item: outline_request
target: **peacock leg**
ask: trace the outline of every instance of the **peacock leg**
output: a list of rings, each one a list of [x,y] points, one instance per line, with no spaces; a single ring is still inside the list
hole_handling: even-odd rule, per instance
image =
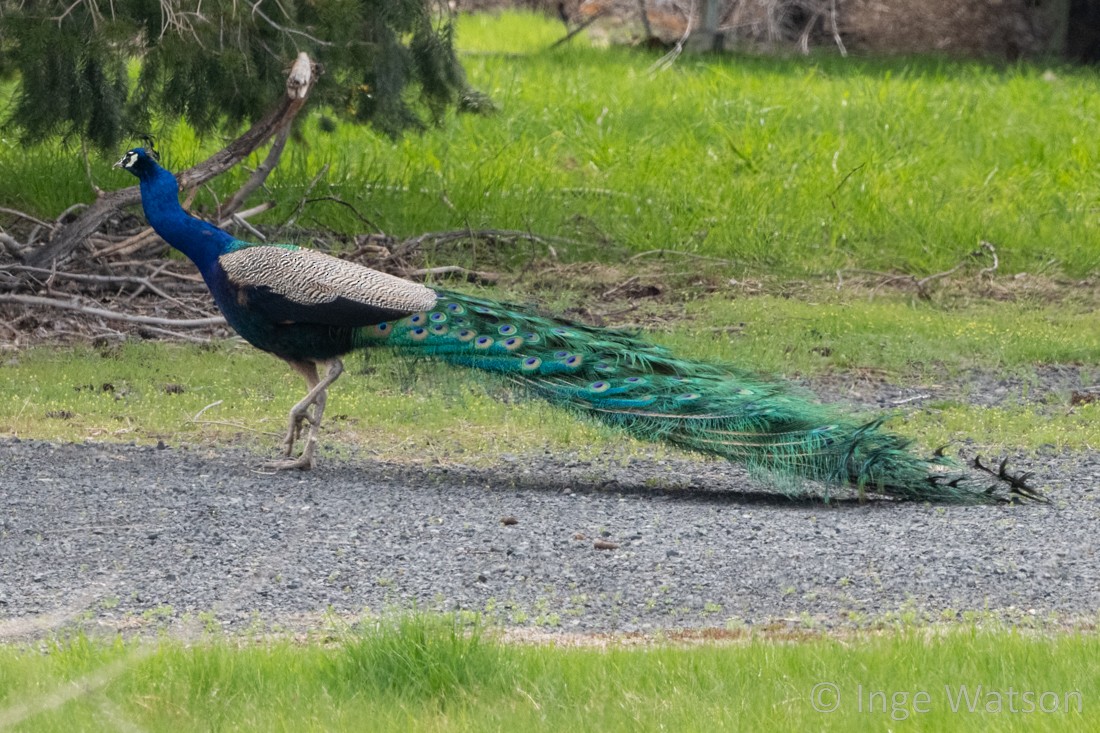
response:
[[[327,398],[327,389],[341,374],[343,370],[342,362],[338,359],[332,359],[320,363],[328,365],[324,378],[319,378],[315,361],[288,361],[289,364],[305,378],[309,391],[289,412],[287,434],[283,442],[285,460],[269,462],[266,467],[281,470],[296,468],[306,470],[314,466],[316,449],[321,421]],[[302,454],[296,459],[291,458],[295,441],[299,437],[303,423],[309,423],[310,428]]]

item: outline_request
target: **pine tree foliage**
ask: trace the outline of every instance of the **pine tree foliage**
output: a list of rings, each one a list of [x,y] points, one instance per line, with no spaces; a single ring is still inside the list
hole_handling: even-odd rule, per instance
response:
[[[4,123],[28,143],[59,137],[80,140],[111,150],[133,137],[153,130],[158,121],[184,119],[203,134],[256,119],[283,93],[286,70],[300,51],[305,51],[324,68],[312,94],[315,104],[325,105],[340,117],[371,124],[390,135],[422,124],[455,103],[461,108],[484,106],[483,99],[469,89],[455,53],[449,16],[429,0],[0,0],[0,74],[18,82]]]

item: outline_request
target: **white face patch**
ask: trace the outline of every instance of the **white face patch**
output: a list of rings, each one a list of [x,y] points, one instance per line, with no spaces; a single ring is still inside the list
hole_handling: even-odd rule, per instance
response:
[[[116,165],[117,167],[121,167],[127,169],[131,168],[138,161],[138,155],[136,151],[130,149]]]

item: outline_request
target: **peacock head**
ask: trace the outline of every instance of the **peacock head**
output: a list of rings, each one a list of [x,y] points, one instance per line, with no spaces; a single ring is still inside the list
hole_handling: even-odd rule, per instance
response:
[[[139,178],[143,178],[157,171],[159,167],[157,160],[156,153],[139,147],[130,150],[112,167],[125,169]]]

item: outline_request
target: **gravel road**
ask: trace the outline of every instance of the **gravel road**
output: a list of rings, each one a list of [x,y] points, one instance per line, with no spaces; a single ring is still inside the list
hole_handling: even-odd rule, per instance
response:
[[[493,470],[385,465],[364,459],[326,460],[315,472],[269,475],[256,471],[260,457],[235,449],[44,443],[9,439],[0,442],[0,639],[34,636],[73,622],[108,628],[302,629],[316,626],[327,613],[350,615],[404,608],[481,611],[506,624],[566,632],[625,631],[776,624],[827,627],[887,619],[897,613],[948,619],[966,611],[990,612],[1012,619],[1096,620],[1100,603],[1097,519],[1100,515],[1100,453],[1051,453],[1016,462],[1016,468],[1035,471],[1051,505],[944,507],[890,502],[794,501],[775,496],[728,463],[645,459],[584,462],[556,455],[505,460]]]

